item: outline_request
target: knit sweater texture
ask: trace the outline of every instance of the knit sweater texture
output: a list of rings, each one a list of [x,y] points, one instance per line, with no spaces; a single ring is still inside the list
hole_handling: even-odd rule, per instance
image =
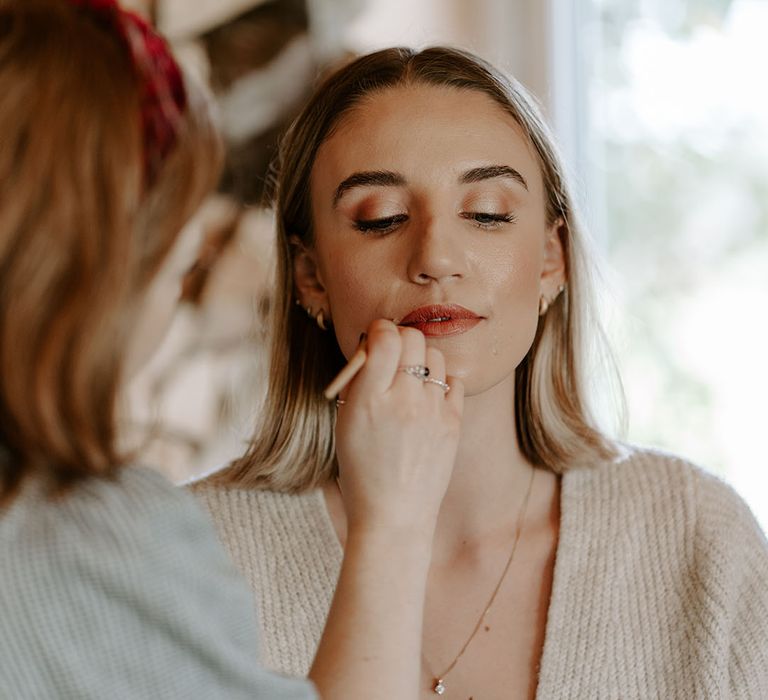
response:
[[[768,542],[745,503],[723,482],[683,460],[655,451],[626,448],[620,459],[594,467],[568,470],[562,478],[559,540],[536,697],[541,699],[726,698],[768,700]],[[272,668],[295,675],[306,675],[320,638],[340,570],[342,553],[320,489],[298,495],[210,486],[204,479],[190,488],[210,512],[219,536],[253,589],[261,615],[264,663]]]
[[[195,500],[151,470],[131,467],[112,480],[91,478],[60,499],[50,500],[37,483],[30,481],[19,496],[0,512],[0,699],[5,700],[169,700],[184,699],[313,700],[317,696],[308,682],[278,677],[258,665],[259,646],[253,599]]]

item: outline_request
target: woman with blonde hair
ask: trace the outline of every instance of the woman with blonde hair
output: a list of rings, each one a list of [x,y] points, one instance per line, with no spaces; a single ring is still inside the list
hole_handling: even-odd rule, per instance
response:
[[[407,501],[423,499],[429,526],[401,529],[399,540],[426,548],[426,592],[417,665],[422,697],[527,698],[768,697],[768,545],[744,503],[724,484],[675,456],[619,444],[604,434],[591,416],[587,347],[600,337],[591,290],[593,263],[554,141],[527,91],[478,58],[452,48],[388,49],[352,61],[322,83],[283,139],[278,167],[276,196],[278,267],[269,388],[260,425],[246,455],[191,488],[212,514],[221,538],[252,585],[262,614],[265,663],[279,670],[305,674],[317,649],[327,613],[344,602],[344,592],[334,586],[358,518],[360,481],[372,480],[382,497],[401,480],[396,472],[382,478],[380,445],[371,439],[390,397],[370,393],[370,359],[333,405],[322,390],[356,350],[360,333],[370,326],[366,349],[371,356],[395,323],[413,347],[394,372],[417,391],[452,394],[446,373],[460,379],[465,389],[461,432],[451,475],[436,513],[431,510],[434,494],[410,489]],[[398,435],[390,434],[384,456],[397,463]],[[418,416],[418,407],[400,404],[404,423]],[[437,348],[445,359],[433,365],[430,353]],[[368,508],[392,508],[374,499]],[[382,385],[392,379],[378,367]]]
[[[194,500],[154,472],[133,464],[119,447],[117,397],[122,381],[156,342],[178,296],[181,276],[195,254],[195,227],[183,227],[217,180],[222,151],[204,99],[183,78],[164,41],[138,17],[121,10],[114,0],[0,0],[0,323],[0,696],[9,700],[36,698],[246,698],[285,699],[358,698],[369,689],[369,673],[382,677],[370,698],[416,697],[416,680],[398,675],[418,643],[418,624],[408,622],[424,600],[418,575],[383,586],[388,570],[407,567],[415,557],[410,548],[393,548],[382,535],[390,520],[363,513],[364,530],[345,560],[345,605],[329,621],[329,645],[313,671],[316,685],[267,673],[258,663],[258,631],[252,599]],[[456,441],[461,391],[453,401],[439,403],[423,395],[419,441],[404,439],[403,445],[444,450],[448,456],[414,482],[433,491],[448,474]],[[389,349],[398,352],[401,338],[394,332]],[[398,356],[379,352],[385,364]]]

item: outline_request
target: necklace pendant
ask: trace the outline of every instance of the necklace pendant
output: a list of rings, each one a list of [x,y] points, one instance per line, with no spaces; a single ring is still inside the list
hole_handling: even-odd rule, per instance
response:
[[[433,687],[433,692],[438,695],[442,695],[445,693],[446,689],[442,679],[435,679]]]

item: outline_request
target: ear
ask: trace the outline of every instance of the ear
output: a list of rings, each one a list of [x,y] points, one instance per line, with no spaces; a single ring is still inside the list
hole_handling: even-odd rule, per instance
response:
[[[316,254],[313,250],[308,248],[295,236],[291,236],[289,240],[291,246],[293,265],[294,284],[297,301],[305,308],[312,309],[312,315],[316,315],[321,310],[327,320],[330,315],[328,297],[319,272]]]
[[[567,227],[563,218],[558,218],[547,231],[544,246],[544,254],[540,285],[540,293],[547,299],[556,296],[557,291],[561,286],[566,284],[567,280],[564,241],[567,235]]]

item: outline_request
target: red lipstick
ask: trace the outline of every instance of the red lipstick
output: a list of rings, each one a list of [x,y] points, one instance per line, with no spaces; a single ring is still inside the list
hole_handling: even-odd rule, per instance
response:
[[[416,328],[428,337],[449,336],[463,333],[471,329],[481,321],[482,317],[459,305],[450,304],[446,305],[431,305],[420,307],[412,311],[400,321],[400,325]]]

